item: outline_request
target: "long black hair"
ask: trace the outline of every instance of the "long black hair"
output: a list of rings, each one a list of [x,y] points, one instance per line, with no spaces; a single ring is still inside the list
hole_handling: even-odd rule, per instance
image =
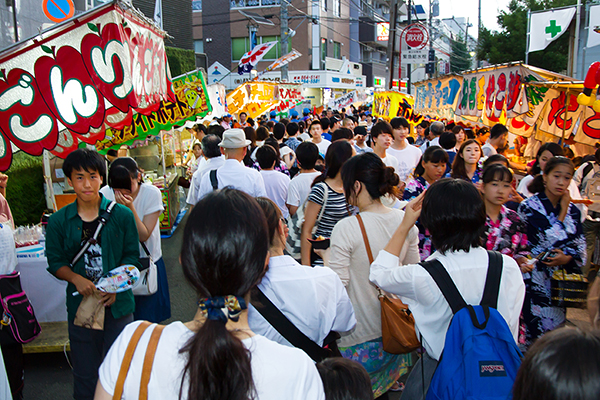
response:
[[[600,398],[600,335],[598,331],[585,331],[578,328],[565,327],[547,333],[535,342],[526,354],[522,364],[517,374],[513,389],[513,400],[596,400]]]
[[[480,152],[480,156],[483,156],[483,151],[482,153],[481,144],[477,140],[473,139],[469,139],[464,141],[456,155],[452,165],[451,173],[451,177],[454,178],[465,179],[469,180],[466,170],[463,154],[464,149],[468,146],[475,143],[479,146]]]
[[[448,153],[443,149],[440,146],[434,145],[429,147],[428,147],[422,156],[413,173],[414,177],[418,177],[422,176],[425,171],[422,164],[429,162],[436,163],[443,162],[448,163],[449,157]]]
[[[489,183],[493,181],[512,182],[513,178],[513,174],[505,165],[496,163],[497,164],[491,164],[487,166],[483,169],[482,178],[483,183]]]
[[[368,152],[351,158],[342,166],[341,174],[345,196],[348,203],[350,203],[350,197],[358,195],[354,191],[354,184],[357,180],[362,183],[372,199],[377,199],[386,194],[395,194],[394,188],[398,185],[400,181],[398,176],[395,172],[394,168],[385,166],[381,158],[372,152]]]
[[[556,143],[551,142],[547,142],[540,147],[536,155],[535,161],[530,171],[530,175],[535,176],[541,173],[541,169],[540,167],[539,160],[542,154],[546,151],[548,151],[554,155],[552,156],[563,156],[564,152],[562,147]]]
[[[311,186],[311,187],[323,181],[328,178],[335,178],[345,162],[352,157],[352,147],[347,141],[343,140],[341,141],[337,141],[331,144],[328,148],[325,157],[326,168],[321,175],[315,178]]]
[[[554,169],[560,165],[568,165],[573,171],[574,169],[573,162],[569,159],[563,156],[555,156],[550,159],[546,164],[543,172],[545,176],[546,175],[550,174]],[[534,178],[527,186],[528,190],[532,193],[537,193],[544,192],[545,188],[542,175],[538,173]]]
[[[233,295],[239,297],[246,297],[250,291],[262,278],[270,242],[267,224],[263,211],[255,200],[246,193],[233,189],[226,188],[219,191],[211,192],[194,207],[185,226],[181,254],[181,262],[185,278],[195,289],[199,298]],[[180,351],[187,356],[179,398],[215,400],[247,400],[255,396],[255,387],[252,377],[250,354],[240,339],[227,330],[224,322],[207,318],[200,328]],[[187,380],[189,384],[187,396],[182,396],[183,382]]]

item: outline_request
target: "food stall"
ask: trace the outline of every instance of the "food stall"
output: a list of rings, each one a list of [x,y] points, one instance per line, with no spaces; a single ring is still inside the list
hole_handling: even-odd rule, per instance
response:
[[[205,117],[212,110],[206,86],[204,74],[198,69],[173,79],[173,85],[176,101],[167,100],[160,103],[158,109],[149,115],[135,116],[129,125],[124,126],[120,129],[107,129],[106,135],[103,140],[96,142],[96,147],[100,153],[104,154],[110,149],[118,149],[127,150],[127,154],[136,160],[140,168],[144,170],[146,181],[158,187],[162,191],[165,210],[159,218],[161,233],[167,237],[171,235],[185,213],[185,209],[181,209],[179,188],[177,184],[178,178],[185,173],[178,167],[182,161],[182,151],[184,144],[181,138],[181,133],[173,128],[177,125],[185,125]]]

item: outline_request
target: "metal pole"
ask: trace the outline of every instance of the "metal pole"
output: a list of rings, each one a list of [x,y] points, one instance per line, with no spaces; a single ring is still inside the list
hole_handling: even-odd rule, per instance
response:
[[[479,48],[480,42],[481,22],[481,0],[479,0],[478,3],[478,33],[477,44],[477,48]],[[479,68],[479,61],[477,57],[477,53],[476,51],[475,60],[476,69]]]
[[[281,12],[280,16],[281,24],[281,48],[283,54],[287,54],[289,33],[288,30],[288,0],[282,0],[280,6]],[[281,81],[288,81],[288,65],[281,66]]]
[[[572,69],[572,73],[575,78],[577,74],[577,64],[578,52],[580,32],[580,16],[581,0],[577,0],[577,5],[576,18],[575,31],[574,48],[573,52]]]
[[[17,43],[19,40],[18,32],[17,19],[16,0],[12,0],[13,21],[14,35],[15,39],[15,43]]]
[[[527,35],[526,53],[525,56],[525,64],[528,64],[529,55],[530,37],[530,32],[531,14],[531,10],[528,10],[528,16]]]
[[[407,64],[407,93],[411,95],[411,64]],[[408,0],[408,11],[407,25],[408,27],[411,23],[412,19],[412,1]],[[399,90],[400,88],[400,76],[399,78]]]
[[[433,1],[429,0],[429,50],[430,54],[433,49],[433,38],[432,19],[432,2]],[[434,72],[433,72],[429,74],[429,79],[433,78],[434,74]],[[433,62],[435,67],[435,61],[430,61]],[[430,62],[429,59],[429,55],[428,58],[428,62]],[[434,70],[435,72],[435,68],[434,66]]]
[[[394,56],[396,33],[396,27],[397,11],[398,5],[397,0],[392,0],[390,11],[389,33],[387,53],[389,77],[388,88],[391,89],[393,88],[394,64]]]

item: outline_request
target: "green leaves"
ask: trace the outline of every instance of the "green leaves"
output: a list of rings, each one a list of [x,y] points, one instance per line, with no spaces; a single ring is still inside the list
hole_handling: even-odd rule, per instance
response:
[[[99,33],[99,29],[96,25],[91,23],[87,23],[88,28],[94,32]]]
[[[44,45],[41,45],[42,50],[47,53],[50,54],[54,55],[54,54],[53,50],[49,47]]]

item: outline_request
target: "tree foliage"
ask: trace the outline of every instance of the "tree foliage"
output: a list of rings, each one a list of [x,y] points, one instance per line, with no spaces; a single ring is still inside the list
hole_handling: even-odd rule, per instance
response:
[[[497,18],[498,23],[501,28],[500,32],[492,32],[483,26],[479,35],[479,45],[477,49],[477,59],[486,60],[493,65],[515,61],[524,61],[526,49],[528,20],[527,18],[528,10],[535,11],[567,6],[576,4],[577,0],[511,0],[508,6],[508,11],[501,11]],[[567,68],[569,48],[569,33],[567,32],[553,42],[544,50],[529,53],[529,64],[555,72],[564,72]]]
[[[471,57],[467,48],[467,46],[462,36],[459,36],[458,40],[451,39],[450,69],[452,73],[458,73],[467,70],[471,69],[472,63]]]

